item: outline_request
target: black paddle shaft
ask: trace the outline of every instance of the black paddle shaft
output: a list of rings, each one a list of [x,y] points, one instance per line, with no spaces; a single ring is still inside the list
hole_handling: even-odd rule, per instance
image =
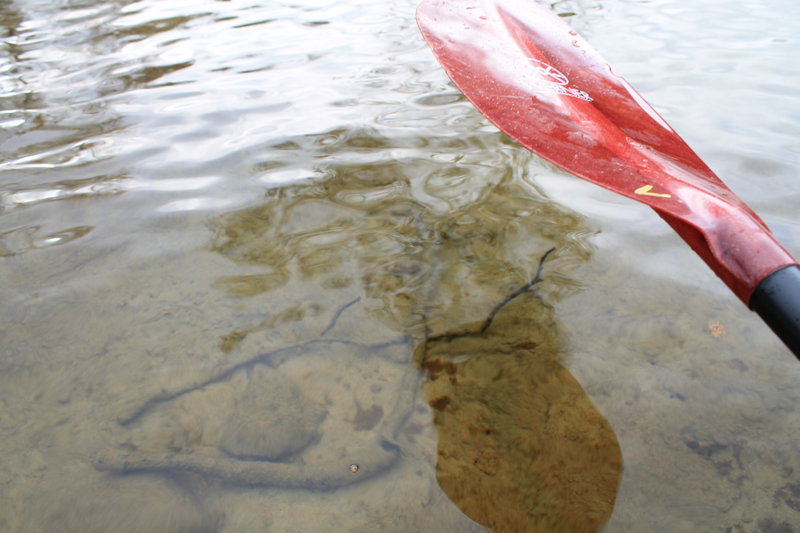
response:
[[[750,300],[750,308],[760,315],[763,320],[781,339],[800,361],[800,266],[792,265],[776,271],[771,274],[761,282],[753,293]]]

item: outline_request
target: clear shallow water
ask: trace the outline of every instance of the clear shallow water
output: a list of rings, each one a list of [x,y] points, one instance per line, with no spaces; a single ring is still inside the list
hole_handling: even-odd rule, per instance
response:
[[[553,170],[504,139],[455,93],[417,34],[412,4],[305,2],[300,5],[145,1],[6,4],[3,10],[0,218],[2,425],[3,530],[100,530],[315,531],[321,524],[338,531],[483,530],[463,513],[501,530],[526,519],[525,501],[555,499],[542,513],[558,523],[566,497],[540,480],[559,469],[544,463],[521,470],[516,442],[537,450],[583,481],[602,480],[602,490],[574,489],[596,516],[612,512],[607,531],[773,531],[797,522],[797,363],[650,211]],[[644,94],[723,179],[761,214],[791,251],[800,255],[800,220],[797,215],[798,107],[791,90],[799,74],[795,5],[615,1],[559,4],[580,31]],[[535,294],[510,302],[487,335],[463,345],[498,303],[535,276],[540,256],[554,246]],[[481,509],[435,469],[442,452],[461,460],[440,467],[468,469],[471,464],[500,483],[494,486],[469,469],[457,479],[489,504]],[[522,431],[518,420],[539,420],[543,411],[561,413]],[[492,388],[486,367],[511,375]],[[558,426],[582,436],[566,447]],[[717,339],[708,327],[718,322],[726,331]],[[460,434],[472,424],[484,433]]]

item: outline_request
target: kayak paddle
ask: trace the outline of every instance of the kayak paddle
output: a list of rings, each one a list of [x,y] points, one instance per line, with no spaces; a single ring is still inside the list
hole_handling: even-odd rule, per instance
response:
[[[476,108],[506,134],[536,154],[576,176],[652,207],[694,250],[745,304],[758,313],[800,360],[800,265],[775,239],[763,221],[727,187],[636,91],[610,68],[603,58],[582,38],[546,6],[529,0],[423,0],[417,11],[417,22],[423,35],[451,79]]]

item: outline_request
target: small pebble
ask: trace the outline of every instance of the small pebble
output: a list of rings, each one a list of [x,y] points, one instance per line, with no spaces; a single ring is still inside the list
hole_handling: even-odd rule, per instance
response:
[[[353,473],[357,473],[360,467],[356,464],[352,464],[349,466],[349,470]]]

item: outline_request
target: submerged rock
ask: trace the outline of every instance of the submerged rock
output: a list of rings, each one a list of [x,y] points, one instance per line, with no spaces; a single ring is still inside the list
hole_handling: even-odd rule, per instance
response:
[[[325,411],[319,406],[313,403],[292,383],[278,377],[271,376],[249,382],[244,392],[234,401],[234,408],[229,417],[223,424],[219,448],[230,456],[243,459],[279,462],[288,460],[304,449],[317,438],[319,425],[325,415]]]
[[[430,379],[424,388],[433,412],[438,435],[437,480],[448,497],[469,517],[499,533],[524,531],[534,533],[587,532],[600,530],[613,511],[622,469],[622,454],[613,430],[569,371],[559,362],[563,353],[553,312],[529,294],[512,300],[486,329],[479,323],[428,340],[417,351],[416,358]]]

